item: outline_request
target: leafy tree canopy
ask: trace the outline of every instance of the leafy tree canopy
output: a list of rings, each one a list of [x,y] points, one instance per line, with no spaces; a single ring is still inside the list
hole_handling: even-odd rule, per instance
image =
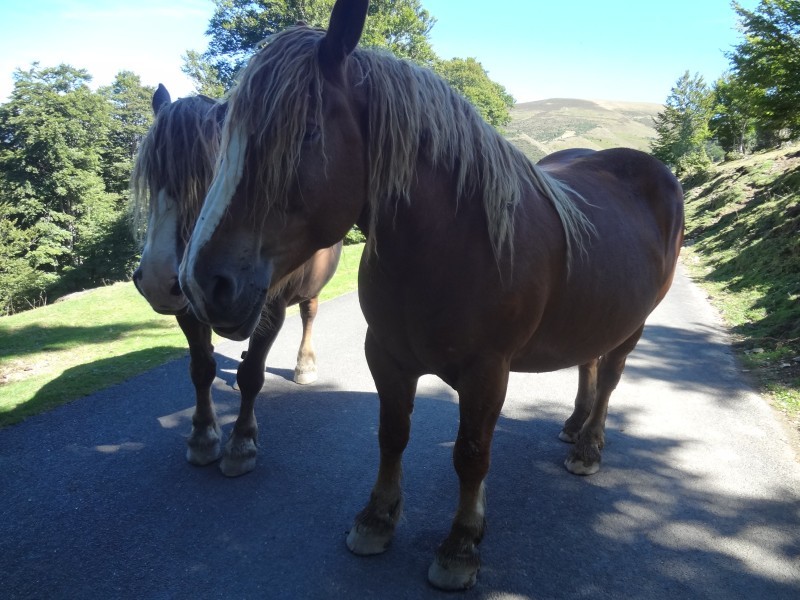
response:
[[[232,88],[237,73],[266,37],[301,21],[313,27],[327,27],[334,0],[214,0],[216,8],[206,32],[210,39],[208,50],[202,54],[190,51],[185,58],[184,71],[198,83],[198,92],[219,96],[219,92]],[[386,48],[398,56],[426,64],[433,60],[434,54],[428,41],[428,34],[435,21],[421,5],[419,0],[376,0],[370,3],[369,13],[361,43],[367,46]]]
[[[509,111],[514,105],[514,99],[502,85],[491,80],[482,65],[475,58],[454,58],[446,61],[440,60],[435,63],[434,70],[473,103],[486,121],[495,126],[507,125],[510,121],[510,115]]]
[[[713,100],[713,95],[699,73],[692,76],[687,70],[677,81],[666,102],[664,111],[660,112],[653,121],[657,136],[652,145],[652,154],[674,169],[680,174],[691,170],[694,164],[708,161],[705,151],[705,145],[711,136],[709,125]]]
[[[763,119],[777,129],[786,129],[789,137],[800,135],[800,3],[796,0],[762,0],[754,11],[748,11],[734,1],[733,8],[739,16],[744,39],[729,56],[736,74],[744,84],[760,88],[765,92],[756,100]]]
[[[725,151],[742,155],[752,150],[757,144],[758,134],[757,111],[756,106],[763,95],[763,89],[756,86],[745,84],[735,73],[727,73],[718,79],[713,88],[714,100],[713,112],[709,123],[710,129],[715,138]]]
[[[214,0],[216,8],[206,33],[211,38],[206,52],[188,51],[184,59],[183,71],[195,81],[197,92],[219,98],[233,86],[236,75],[265,37],[301,21],[311,26],[323,28],[327,26],[334,0]],[[473,58],[442,61],[435,54],[428,39],[435,20],[421,5],[420,0],[374,0],[370,3],[368,16],[360,44],[365,46],[387,49],[397,56],[434,69],[473,103],[488,122],[497,127],[510,121],[509,109],[514,101],[502,86],[490,80],[482,66]]]
[[[67,65],[45,68],[34,63],[30,69],[16,71],[14,89],[8,102],[0,106],[0,312],[11,312],[43,301],[46,297],[125,277],[135,250],[126,222],[127,191],[132,153],[137,141],[149,124],[149,92],[132,73],[121,72],[111,86],[95,93],[89,87],[91,78],[86,71]]]
[[[103,176],[108,190],[123,194],[127,193],[129,176],[132,170],[134,157],[141,139],[145,136],[152,121],[151,99],[155,88],[142,85],[140,77],[129,71],[120,71],[110,86],[99,88],[98,93],[106,99],[110,106],[110,121],[107,142],[104,146],[104,169]]]

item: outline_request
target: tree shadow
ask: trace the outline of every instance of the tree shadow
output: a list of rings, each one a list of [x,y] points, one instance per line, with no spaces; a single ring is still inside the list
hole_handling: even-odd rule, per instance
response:
[[[443,598],[425,583],[425,574],[436,547],[446,534],[456,505],[457,481],[450,459],[458,425],[458,407],[454,392],[433,377],[422,380],[412,416],[412,437],[404,457],[405,514],[389,552],[369,559],[352,556],[343,543],[352,519],[367,499],[378,464],[378,399],[373,390],[348,391],[325,381],[306,388],[286,380],[287,369],[270,369],[255,408],[260,427],[258,466],[251,474],[226,480],[214,465],[196,469],[182,459],[185,437],[191,427],[192,387],[186,372],[189,359],[181,359],[85,399],[0,432],[0,482],[6,499],[0,524],[0,574],[10,598],[56,596],[66,588],[77,597],[267,597],[279,599],[349,597],[378,598]],[[632,435],[648,407],[612,401],[603,470],[590,478],[574,477],[561,466],[569,447],[556,437],[571,407],[561,387],[555,395],[540,384],[542,376],[513,374],[525,384],[512,393],[496,428],[488,485],[488,530],[481,546],[483,565],[476,587],[460,596],[466,598],[607,598],[744,597],[797,598],[800,579],[796,560],[800,554],[800,496],[790,477],[783,488],[739,494],[682,465],[683,454],[704,451],[702,439]],[[217,409],[227,431],[238,410],[239,394],[222,378],[213,387]],[[697,373],[677,367],[686,387],[696,384]],[[218,355],[221,371],[231,370],[238,362]],[[650,332],[654,344],[668,334],[665,328]],[[663,359],[666,363],[681,357],[680,347]],[[686,333],[684,350],[698,341]],[[651,377],[642,366],[632,377]]]
[[[0,347],[0,359],[13,356],[21,358],[35,353],[60,351],[81,344],[89,343],[94,339],[102,340],[104,343],[110,340],[117,340],[132,332],[154,329],[154,325],[150,323],[115,323],[111,325],[94,326],[86,325],[64,326],[43,326],[36,324],[31,324],[3,331],[3,343]]]
[[[710,265],[711,269],[703,278],[722,285],[727,289],[742,294],[750,293],[754,297],[749,313],[752,317],[740,325],[733,327],[733,332],[753,339],[752,344],[765,345],[772,348],[786,344],[800,349],[798,342],[800,335],[800,280],[796,277],[800,267],[800,197],[800,166],[783,173],[749,200],[721,217],[716,223],[702,231],[696,232],[696,243],[708,250],[722,254],[721,258]],[[716,210],[714,194],[710,193],[697,199],[701,204],[702,210]]]
[[[623,375],[623,380],[641,381],[652,380],[681,391],[703,391],[716,398],[726,398],[732,390],[749,390],[741,377],[734,357],[730,347],[719,342],[719,331],[706,325],[691,323],[691,328],[678,328],[656,324],[647,324],[642,337],[633,352],[629,355]]]
[[[149,348],[98,360],[65,369],[62,373],[38,389],[30,399],[0,413],[0,423],[14,423],[28,417],[80,398],[101,388],[109,387],[143,371],[158,365],[186,351],[170,346],[156,346]],[[81,327],[85,331],[94,329]]]

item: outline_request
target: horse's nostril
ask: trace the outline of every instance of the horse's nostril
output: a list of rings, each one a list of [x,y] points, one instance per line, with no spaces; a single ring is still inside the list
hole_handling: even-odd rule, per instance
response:
[[[215,276],[213,282],[211,293],[211,299],[213,304],[218,307],[228,308],[233,304],[236,289],[235,284],[232,278],[225,276]]]
[[[173,279],[173,284],[169,292],[172,296],[180,296],[182,295],[182,291],[179,282],[177,278]]]

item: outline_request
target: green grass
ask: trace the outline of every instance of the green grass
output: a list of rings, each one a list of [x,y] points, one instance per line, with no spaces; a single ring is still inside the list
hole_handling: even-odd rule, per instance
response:
[[[174,318],[155,314],[129,281],[74,295],[54,304],[0,319],[0,426],[5,426],[125,380],[149,369],[186,354],[187,343]],[[358,267],[363,245],[345,247],[337,272],[320,296],[322,301],[356,290]]]
[[[693,274],[706,289],[736,338],[736,346],[745,367],[755,375],[757,382],[773,401],[775,406],[786,413],[796,426],[800,426],[800,151],[798,147],[758,154],[720,165],[706,182],[687,190],[686,203],[688,248],[685,256]]]

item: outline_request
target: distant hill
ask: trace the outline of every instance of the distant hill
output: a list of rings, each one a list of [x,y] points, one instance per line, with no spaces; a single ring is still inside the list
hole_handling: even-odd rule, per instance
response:
[[[530,158],[535,161],[552,152],[566,148],[583,147],[594,149],[601,149],[620,146],[649,151],[651,141],[656,135],[653,125],[653,118],[664,109],[662,104],[608,101],[597,101],[558,98],[517,104],[511,111],[512,120],[505,128],[505,136]]]

